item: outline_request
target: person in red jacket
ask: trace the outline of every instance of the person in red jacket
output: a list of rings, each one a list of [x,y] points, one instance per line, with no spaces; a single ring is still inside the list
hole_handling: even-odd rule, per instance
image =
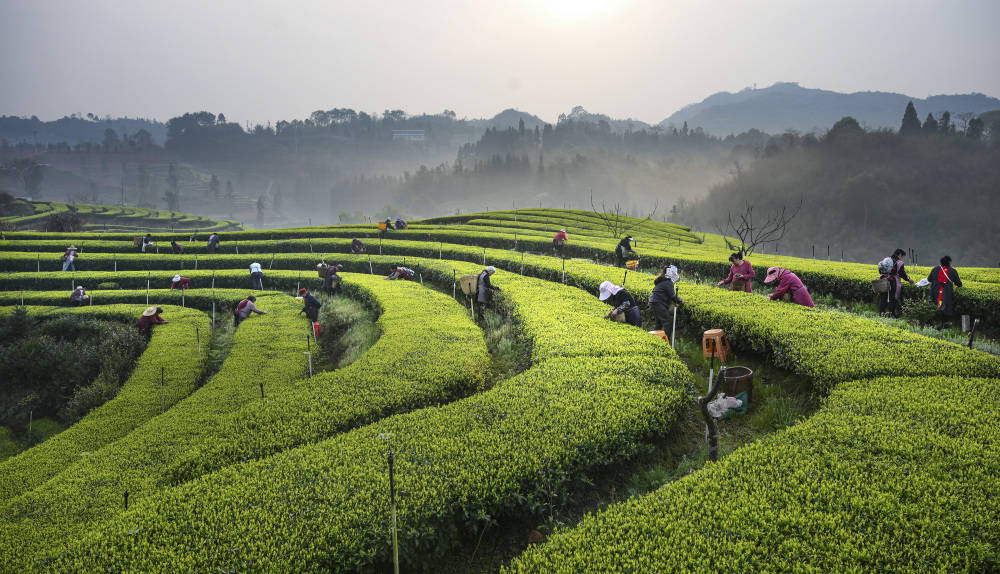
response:
[[[167,323],[169,322],[161,317],[163,310],[162,308],[153,306],[146,309],[142,314],[138,323],[138,330],[148,341],[151,337],[153,328],[154,325]]]
[[[190,278],[181,276],[180,274],[176,274],[173,278],[171,284],[170,289],[186,289],[190,287]]]
[[[554,246],[556,253],[561,255],[564,243],[568,240],[568,237],[565,229],[560,229],[558,233],[554,236],[553,241]]]
[[[764,282],[766,284],[773,283],[776,279],[779,282],[777,288],[768,296],[772,300],[786,300],[804,306],[812,308],[815,307],[814,303],[807,289],[800,279],[791,271],[774,266],[768,269]]]
[[[720,286],[729,284],[732,291],[744,291],[748,293],[752,293],[752,287],[751,283],[755,275],[754,271],[750,262],[744,259],[742,253],[737,252],[732,254],[729,258],[731,265],[730,274],[716,285]]]

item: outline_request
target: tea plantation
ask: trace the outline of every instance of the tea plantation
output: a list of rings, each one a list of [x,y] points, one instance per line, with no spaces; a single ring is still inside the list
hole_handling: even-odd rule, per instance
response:
[[[678,225],[628,218],[624,229],[635,238],[641,266],[631,272],[611,264],[615,240],[600,216],[587,210],[527,209],[441,217],[387,232],[371,225],[221,232],[220,248],[209,250],[206,232],[231,229],[232,222],[171,221],[170,217],[80,233],[6,232],[0,242],[0,306],[42,314],[113,313],[138,318],[147,306],[161,306],[170,323],[155,327],[151,341],[118,395],[64,431],[0,463],[0,572],[392,572],[395,539],[402,571],[616,572],[993,572],[1000,563],[1000,357],[848,310],[870,305],[874,265],[754,254],[755,294],[737,293],[714,286],[730,269],[725,241]],[[804,380],[817,407],[799,423],[759,437],[721,458],[647,492],[600,503],[589,502],[615,472],[644,465],[653,444],[668,446],[695,410],[702,364],[645,331],[653,328],[646,306],[656,272],[671,263],[681,272],[678,337],[699,343],[702,330],[722,328],[737,351]],[[326,301],[317,263],[344,265],[338,296],[358,300],[375,313],[379,338],[360,358],[342,369],[321,367],[322,348],[294,295],[304,286]],[[955,293],[958,312],[982,318],[984,337],[995,338],[1000,317],[1000,269],[960,269],[966,284]],[[763,271],[774,264],[793,270],[815,294],[835,303],[810,309],[760,296]],[[625,285],[643,308],[645,330],[602,318],[610,308],[595,296],[603,280]],[[458,280],[481,271],[495,265],[496,300],[483,320]],[[251,293],[265,315],[253,315],[233,330],[233,308]],[[580,514],[547,530],[532,527],[574,503]],[[71,243],[80,249],[75,272],[61,270],[61,254]],[[161,249],[140,253],[133,238],[148,229]],[[89,298],[82,307],[62,308],[77,285],[85,285]],[[262,265],[264,290],[251,291],[248,266]],[[383,280],[399,264],[415,271],[411,281]],[[175,273],[190,278],[190,289],[169,289]],[[570,238],[558,254],[551,240],[563,228]],[[485,562],[483,544],[507,549]],[[925,292],[907,285],[904,296],[917,300]],[[351,254],[355,237],[365,242],[365,253]],[[171,239],[183,245],[183,255],[170,252]],[[917,279],[930,269],[909,269]]]

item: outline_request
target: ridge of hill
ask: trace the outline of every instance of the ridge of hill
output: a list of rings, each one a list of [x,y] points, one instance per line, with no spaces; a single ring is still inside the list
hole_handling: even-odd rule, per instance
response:
[[[848,93],[803,87],[794,82],[780,82],[763,89],[746,88],[736,93],[719,92],[677,111],[659,124],[663,129],[670,126],[679,127],[685,122],[692,128],[700,126],[708,133],[718,135],[743,132],[754,128],[770,133],[780,133],[790,129],[807,132],[817,128],[824,130],[844,116],[851,116],[868,129],[889,128],[898,129],[902,114],[908,102],[912,101],[922,121],[928,112],[938,115],[948,110],[954,118],[963,113],[978,114],[1000,108],[1000,100],[980,93],[945,95],[935,95],[922,99],[899,93],[872,91]]]

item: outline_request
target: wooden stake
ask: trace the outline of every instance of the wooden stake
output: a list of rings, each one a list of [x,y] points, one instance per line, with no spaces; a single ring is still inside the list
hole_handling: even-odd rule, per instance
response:
[[[399,574],[399,557],[398,546],[397,523],[397,511],[395,499],[394,468],[394,459],[393,452],[391,449],[388,454],[390,492],[390,496],[392,515],[393,545],[394,574]]]

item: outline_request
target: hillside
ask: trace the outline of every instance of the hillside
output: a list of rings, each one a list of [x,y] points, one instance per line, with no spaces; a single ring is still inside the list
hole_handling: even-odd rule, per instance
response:
[[[791,129],[801,132],[826,129],[844,116],[854,117],[863,126],[869,129],[885,128],[898,129],[902,111],[911,100],[920,112],[921,121],[929,112],[937,116],[948,110],[954,119],[964,113],[978,114],[987,111],[1000,109],[1000,99],[980,94],[936,95],[923,99],[902,94],[875,91],[847,93],[801,87],[796,83],[777,83],[769,87],[758,89],[747,88],[736,93],[724,92],[713,94],[700,102],[689,105],[676,112],[659,124],[663,129],[672,126],[679,128],[686,122],[690,128],[700,127],[710,134],[723,135],[756,129],[775,134]]]
[[[65,142],[71,146],[84,142],[91,142],[99,144],[105,140],[105,131],[110,128],[119,134],[127,134],[133,136],[142,130],[146,132],[154,143],[162,145],[166,138],[167,132],[166,124],[157,121],[137,118],[100,118],[93,116],[86,118],[73,115],[50,121],[41,121],[37,117],[25,118],[14,116],[0,116],[0,139],[5,140],[10,145],[21,143],[46,145]]]
[[[783,144],[770,145],[759,159],[684,211],[679,217],[700,230],[714,231],[727,220],[727,212],[739,212],[748,200],[760,215],[784,206],[803,205],[778,247],[783,254],[811,257],[814,245],[818,256],[826,257],[828,244],[833,258],[840,258],[842,251],[849,260],[877,261],[897,248],[915,248],[922,263],[929,264],[946,254],[965,265],[996,266],[1000,260],[996,253],[997,227],[996,216],[1000,211],[1000,145],[971,140],[964,136],[939,134],[906,136],[835,129],[822,140],[786,137]]]
[[[541,208],[442,216],[384,233],[371,224],[227,232],[215,253],[185,232],[160,232],[154,240],[183,242],[185,253],[135,253],[130,234],[10,232],[0,244],[0,314],[138,317],[149,305],[161,307],[169,323],[154,327],[149,344],[118,394],[65,430],[39,442],[23,412],[12,413],[10,431],[36,445],[0,462],[0,570],[385,572],[392,570],[394,538],[405,572],[480,574],[496,572],[621,572],[639,563],[653,571],[708,571],[750,551],[763,572],[803,564],[825,571],[849,571],[861,554],[871,570],[984,572],[1000,543],[996,529],[997,437],[989,422],[1000,415],[995,393],[1000,367],[994,332],[970,349],[959,331],[924,327],[916,318],[881,318],[871,311],[871,265],[754,255],[757,272],[778,263],[802,277],[819,304],[815,309],[768,299],[770,288],[755,282],[753,294],[714,287],[728,269],[723,238],[672,224],[624,217],[612,231],[605,213]],[[698,397],[722,374],[702,353],[702,332],[722,327],[736,353],[726,364],[750,367],[756,377],[746,413],[720,420],[718,463],[707,444]],[[956,293],[957,310],[994,324],[1000,316],[1000,271],[964,267],[965,286]],[[654,324],[648,303],[656,274],[668,262],[680,267],[677,330],[668,329],[669,342],[647,332]],[[329,345],[353,338],[337,311],[347,303],[368,308],[374,337],[346,367],[321,364]],[[625,286],[641,312],[639,327],[603,319],[612,308],[595,297],[604,280]],[[485,309],[459,290],[460,278],[480,273],[495,265],[493,302]],[[610,263],[612,248],[623,231],[636,238],[640,265],[629,271]],[[319,295],[321,335],[300,315],[299,287]],[[344,265],[336,295],[326,294],[316,270],[319,261]],[[69,240],[82,248],[76,273],[59,272],[59,254]],[[233,327],[232,309],[251,292],[262,311]],[[89,303],[72,310],[62,309],[71,283],[88,286]],[[257,260],[264,268],[264,289],[248,290],[247,266]],[[382,275],[401,264],[413,270],[412,280],[385,281]],[[551,237],[561,227],[570,234],[561,254],[554,251]],[[190,278],[191,289],[166,289],[175,272]],[[351,254],[352,238],[367,242],[367,253]],[[775,536],[774,519],[799,537]],[[740,538],[717,536],[717,521]],[[923,291],[907,285],[906,298],[915,300]],[[799,543],[811,549],[805,564]]]

